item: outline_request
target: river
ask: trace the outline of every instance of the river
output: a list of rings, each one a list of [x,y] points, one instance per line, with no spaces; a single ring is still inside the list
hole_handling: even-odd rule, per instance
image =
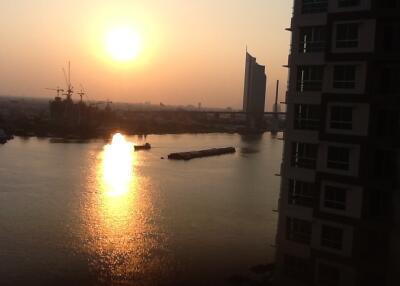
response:
[[[54,143],[49,139],[17,138],[0,147],[0,285],[224,285],[230,275],[248,274],[251,266],[273,262],[277,215],[273,210],[277,208],[280,180],[275,174],[279,172],[284,142],[268,133],[261,136],[243,136],[235,134],[163,135],[150,135],[146,139],[135,136],[116,136],[112,143],[99,140],[82,143]],[[235,154],[184,161],[173,161],[162,158],[173,152],[232,146],[238,148]],[[140,144],[146,141],[152,144],[152,150],[133,152],[132,143]]]

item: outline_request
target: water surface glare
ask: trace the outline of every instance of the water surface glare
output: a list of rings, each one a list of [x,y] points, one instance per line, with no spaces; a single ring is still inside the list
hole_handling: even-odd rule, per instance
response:
[[[0,285],[224,285],[229,276],[248,272],[249,267],[273,261],[277,217],[276,210],[279,193],[279,178],[274,175],[279,172],[282,155],[283,142],[267,133],[260,137],[225,134],[165,135],[142,137],[117,135],[111,143],[98,140],[79,144],[53,143],[49,139],[18,138],[0,147]],[[173,152],[228,146],[237,147],[237,154],[191,160],[187,162],[160,159]],[[152,150],[134,152],[133,143],[143,144],[146,140],[152,144]]]

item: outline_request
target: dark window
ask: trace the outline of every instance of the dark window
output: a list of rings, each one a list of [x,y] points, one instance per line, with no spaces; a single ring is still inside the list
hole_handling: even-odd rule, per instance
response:
[[[316,167],[317,154],[318,150],[318,145],[316,144],[312,144],[296,142],[292,143],[292,155],[291,162],[293,167],[297,167],[311,169],[315,169]]]
[[[312,225],[311,222],[305,220],[294,218],[287,217],[287,239],[293,241],[300,243],[307,244],[309,244],[311,240],[312,229]]]
[[[375,128],[376,130],[376,134],[380,136],[400,136],[400,115],[398,111],[399,110],[391,109],[387,109],[385,110],[380,110],[378,114],[377,123]]]
[[[362,273],[361,272],[360,279],[360,284],[358,285],[367,286],[388,285],[389,285],[388,280],[388,275],[385,274],[387,273],[380,273],[379,270],[374,270],[378,272],[379,273],[375,273],[370,271]],[[370,257],[374,257],[369,254],[369,252],[370,250],[367,252],[366,253],[370,255],[368,256]],[[370,248],[371,250],[371,247],[369,247]]]
[[[388,66],[383,68],[381,75],[381,87],[379,91],[377,92],[382,92],[383,94],[400,96],[400,67],[396,66]]]
[[[351,89],[355,87],[356,75],[356,66],[352,65],[342,65],[340,66],[335,66],[334,69],[333,87],[335,88],[346,89]]]
[[[295,180],[290,180],[289,183],[289,204],[295,205],[299,205],[309,207],[313,206],[314,200],[314,184],[306,182]]]
[[[313,130],[317,130],[319,129],[320,121],[320,106],[318,105],[296,104],[295,107],[295,117],[294,128],[296,129]]]
[[[322,225],[321,241],[321,245],[328,248],[337,249],[339,250],[342,249],[343,231],[341,228],[334,227],[326,225]]]
[[[374,173],[375,177],[382,178],[392,178],[392,179],[396,178],[397,174],[397,152],[393,150],[387,150],[379,149],[375,151],[374,169]]]
[[[360,4],[360,0],[339,0],[338,2],[338,6],[341,7],[349,7],[358,6]]]
[[[383,25],[383,47],[385,51],[390,52],[399,52],[400,46],[400,23],[398,22],[390,22]]]
[[[337,267],[323,263],[319,263],[318,268],[318,272],[317,281],[319,286],[336,286],[340,285],[340,271]]]
[[[390,192],[386,190],[382,189],[372,189],[368,191],[369,201],[368,199],[369,203],[368,202],[369,208],[369,215],[370,217],[380,219],[378,218],[383,218],[385,219],[390,215],[392,207],[392,196]]]
[[[328,7],[328,0],[303,0],[302,3],[302,13],[305,14],[317,13],[326,12]]]
[[[308,91],[321,91],[322,87],[323,77],[323,66],[300,66],[298,67],[297,78],[297,91],[301,92]]]
[[[311,264],[309,260],[304,258],[297,257],[289,255],[285,255],[284,262],[284,270],[285,276],[304,282],[308,282],[312,279],[311,268]]]
[[[350,149],[349,148],[341,147],[335,147],[332,146],[328,147],[328,154],[327,167],[333,169],[345,170],[349,170],[350,153]]]
[[[359,24],[357,23],[348,23],[344,24],[337,24],[336,29],[336,47],[339,48],[353,48],[358,47],[358,36]]]
[[[347,189],[334,186],[329,186],[329,185],[324,187],[324,207],[329,208],[340,210],[344,210],[346,209],[346,205]]]
[[[330,128],[334,129],[338,129],[351,130],[353,125],[352,123],[353,119],[353,109],[352,107],[344,106],[332,106],[330,109]]]
[[[326,39],[326,30],[324,26],[316,26],[312,27],[304,27],[300,29],[300,43],[299,52],[302,53],[320,52],[324,51],[325,47]]]
[[[380,5],[380,8],[388,9],[397,8],[400,6],[399,0],[380,0],[376,2]]]

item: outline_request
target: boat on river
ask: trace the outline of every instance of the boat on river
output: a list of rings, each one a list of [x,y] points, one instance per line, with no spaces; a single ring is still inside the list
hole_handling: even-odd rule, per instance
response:
[[[236,151],[234,147],[228,147],[226,148],[215,148],[203,150],[186,152],[174,153],[172,153],[168,155],[168,159],[175,160],[186,160],[184,161],[190,160],[196,158],[201,158],[205,157],[216,156],[235,153]]]
[[[148,143],[146,143],[142,145],[134,145],[134,150],[136,151],[143,150],[147,150],[151,149],[151,145]]]

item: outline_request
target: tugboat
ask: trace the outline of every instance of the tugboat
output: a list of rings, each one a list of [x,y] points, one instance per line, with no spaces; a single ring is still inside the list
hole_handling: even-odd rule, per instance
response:
[[[136,151],[143,150],[147,150],[151,149],[151,145],[148,143],[143,144],[145,145],[134,145],[134,150]]]

